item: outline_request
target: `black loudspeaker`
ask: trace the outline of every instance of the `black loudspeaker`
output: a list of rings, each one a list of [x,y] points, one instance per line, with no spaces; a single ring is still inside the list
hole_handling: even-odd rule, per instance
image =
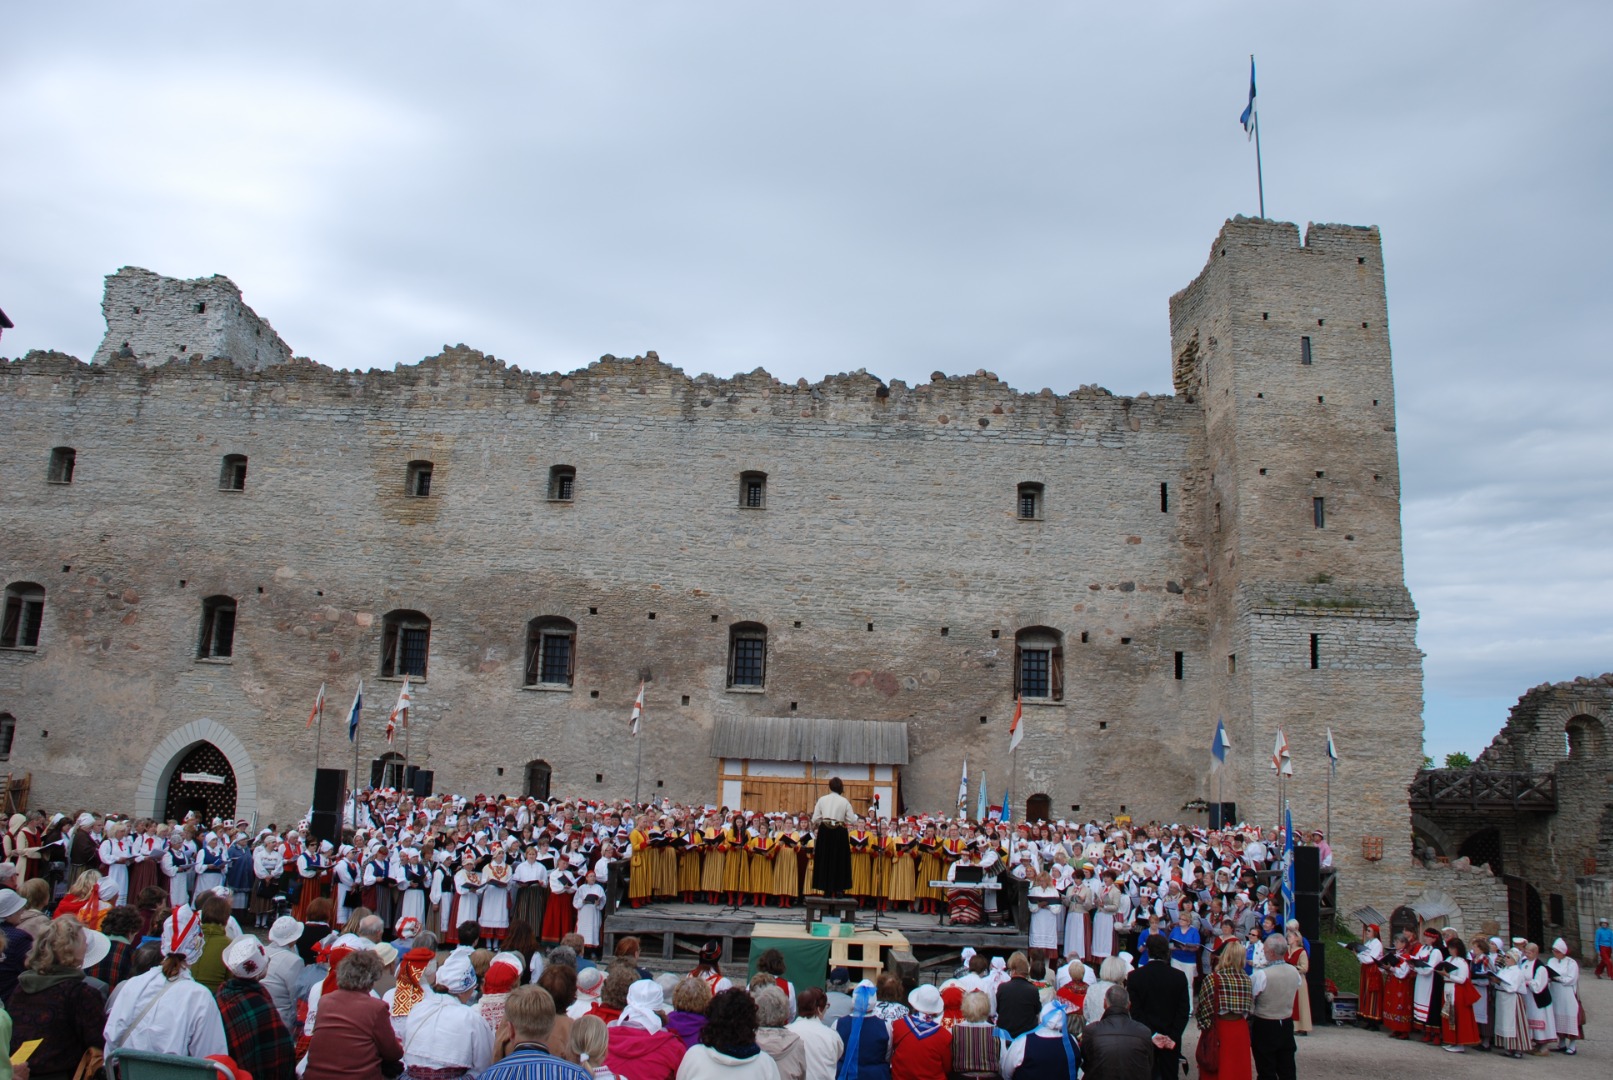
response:
[[[1326,997],[1326,952],[1321,937],[1321,883],[1320,850],[1316,846],[1302,845],[1294,847],[1295,894],[1295,911],[1293,915],[1299,922],[1301,933],[1311,945],[1307,980],[1313,1023],[1319,1024],[1331,1021],[1330,1004]]]
[[[432,770],[417,769],[411,768],[414,773],[411,781],[408,785],[416,798],[425,798],[431,796],[434,783],[434,774]]]
[[[316,839],[325,840],[337,845],[341,842],[342,819],[342,805],[347,795],[347,770],[321,768],[316,771],[313,800],[313,810],[310,820],[311,833]]]
[[[1237,823],[1236,808],[1236,802],[1213,802],[1208,804],[1209,808],[1209,829],[1218,830],[1232,826]]]

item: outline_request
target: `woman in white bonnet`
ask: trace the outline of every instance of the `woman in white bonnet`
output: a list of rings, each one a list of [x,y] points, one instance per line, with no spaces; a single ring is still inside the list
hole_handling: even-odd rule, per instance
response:
[[[1552,957],[1545,965],[1549,970],[1551,1009],[1554,1015],[1558,1045],[1555,1051],[1570,1055],[1578,1054],[1575,1045],[1580,1036],[1578,988],[1580,968],[1576,960],[1570,955],[1566,942],[1560,936],[1551,943]]]
[[[201,956],[202,939],[199,913],[188,907],[176,908],[163,922],[160,936],[161,964],[129,982],[112,1008],[105,1025],[106,1053],[109,1058],[119,1048],[193,1057],[229,1053],[224,1030],[214,995],[190,976],[189,966]]]

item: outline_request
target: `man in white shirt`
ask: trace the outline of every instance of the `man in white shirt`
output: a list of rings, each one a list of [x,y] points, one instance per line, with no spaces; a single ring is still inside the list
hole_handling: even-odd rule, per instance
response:
[[[832,777],[829,782],[830,791],[817,801],[812,814],[812,822],[815,832],[813,887],[828,897],[843,897],[851,885],[851,861],[847,825],[860,820],[849,801],[844,796],[844,786],[839,777]]]
[[[455,958],[445,962],[436,975],[437,993],[419,1003],[409,1012],[406,1026],[404,1066],[411,1071],[460,1069],[476,1075],[492,1063],[492,1030],[469,1001],[476,995],[477,977],[468,958]]]

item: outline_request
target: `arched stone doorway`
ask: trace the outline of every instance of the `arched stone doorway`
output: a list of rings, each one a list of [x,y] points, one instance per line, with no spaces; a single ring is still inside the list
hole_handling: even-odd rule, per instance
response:
[[[192,747],[176,764],[169,780],[163,800],[163,816],[165,820],[182,821],[189,813],[196,813],[205,823],[217,819],[233,820],[236,816],[237,789],[234,771],[225,755],[213,743],[201,742]]]
[[[258,792],[255,767],[242,742],[225,726],[210,719],[200,719],[184,725],[163,738],[147,759],[137,784],[135,799],[137,813],[165,819],[170,786],[176,775],[184,771],[180,767],[188,755],[201,744],[210,744],[227,762],[234,779],[234,817],[255,822],[258,811]]]
[[[389,788],[399,790],[404,787],[405,773],[405,759],[401,753],[389,751],[371,761],[370,784],[371,789]]]
[[[550,796],[550,785],[552,773],[551,766],[545,761],[538,759],[529,762],[526,767],[525,796],[546,801]]]
[[[1051,820],[1051,800],[1049,795],[1038,793],[1030,796],[1026,801],[1025,821],[1029,823]]]

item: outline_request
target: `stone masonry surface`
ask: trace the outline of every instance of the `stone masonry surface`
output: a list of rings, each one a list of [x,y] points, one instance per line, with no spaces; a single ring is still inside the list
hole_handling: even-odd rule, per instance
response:
[[[338,718],[365,678],[359,776],[366,780],[398,683],[380,676],[385,614],[413,610],[431,619],[427,677],[416,685],[409,754],[444,790],[521,791],[528,760],[549,762],[556,796],[624,797],[635,779],[626,712],[646,679],[645,791],[676,800],[713,800],[718,764],[708,753],[716,719],[790,715],[908,722],[911,742],[901,795],[916,810],[948,807],[965,754],[998,796],[1008,778],[1016,632],[1045,626],[1062,638],[1065,700],[1027,706],[1013,795],[1049,795],[1055,817],[1193,818],[1187,801],[1219,795],[1256,820],[1276,814],[1269,749],[1282,726],[1297,762],[1289,791],[1297,822],[1322,824],[1329,728],[1344,753],[1333,783],[1335,848],[1344,879],[1341,907],[1402,898],[1410,832],[1406,789],[1421,756],[1421,657],[1402,571],[1398,468],[1383,268],[1377,230],[1235,219],[1224,225],[1201,275],[1169,303],[1176,396],[1019,393],[985,372],[908,385],[859,372],[785,385],[761,370],[730,378],[690,377],[648,353],[563,373],[527,373],[461,345],[396,371],[338,372],[290,354],[224,277],[182,283],[130,268],[107,279],[107,335],[92,364],[49,352],[0,363],[0,484],[8,508],[3,580],[44,586],[45,619],[37,650],[0,650],[0,710],[17,718],[10,768],[32,773],[36,801],[158,812],[174,733],[203,720],[233,736],[234,771],[255,777],[237,811],[282,824],[307,812],[316,747],[303,721],[321,683],[331,692],[321,762],[352,768]],[[524,688],[527,624],[544,616],[576,624],[575,679],[569,690]],[[743,621],[766,626],[766,683],[760,693],[727,688],[729,628]],[[232,657],[197,659],[203,600],[218,595],[239,605]],[[1207,752],[1217,717],[1224,717],[1235,752],[1211,789]],[[77,450],[72,484],[46,482],[51,447]],[[741,473],[766,474],[765,507],[741,506]],[[220,488],[223,456],[248,458],[244,490]],[[1042,484],[1040,517],[1017,517],[1019,484]],[[408,464],[431,462],[430,495],[407,494]],[[572,499],[549,498],[553,467],[576,470]],[[1391,853],[1379,863],[1362,857],[1371,837]]]

